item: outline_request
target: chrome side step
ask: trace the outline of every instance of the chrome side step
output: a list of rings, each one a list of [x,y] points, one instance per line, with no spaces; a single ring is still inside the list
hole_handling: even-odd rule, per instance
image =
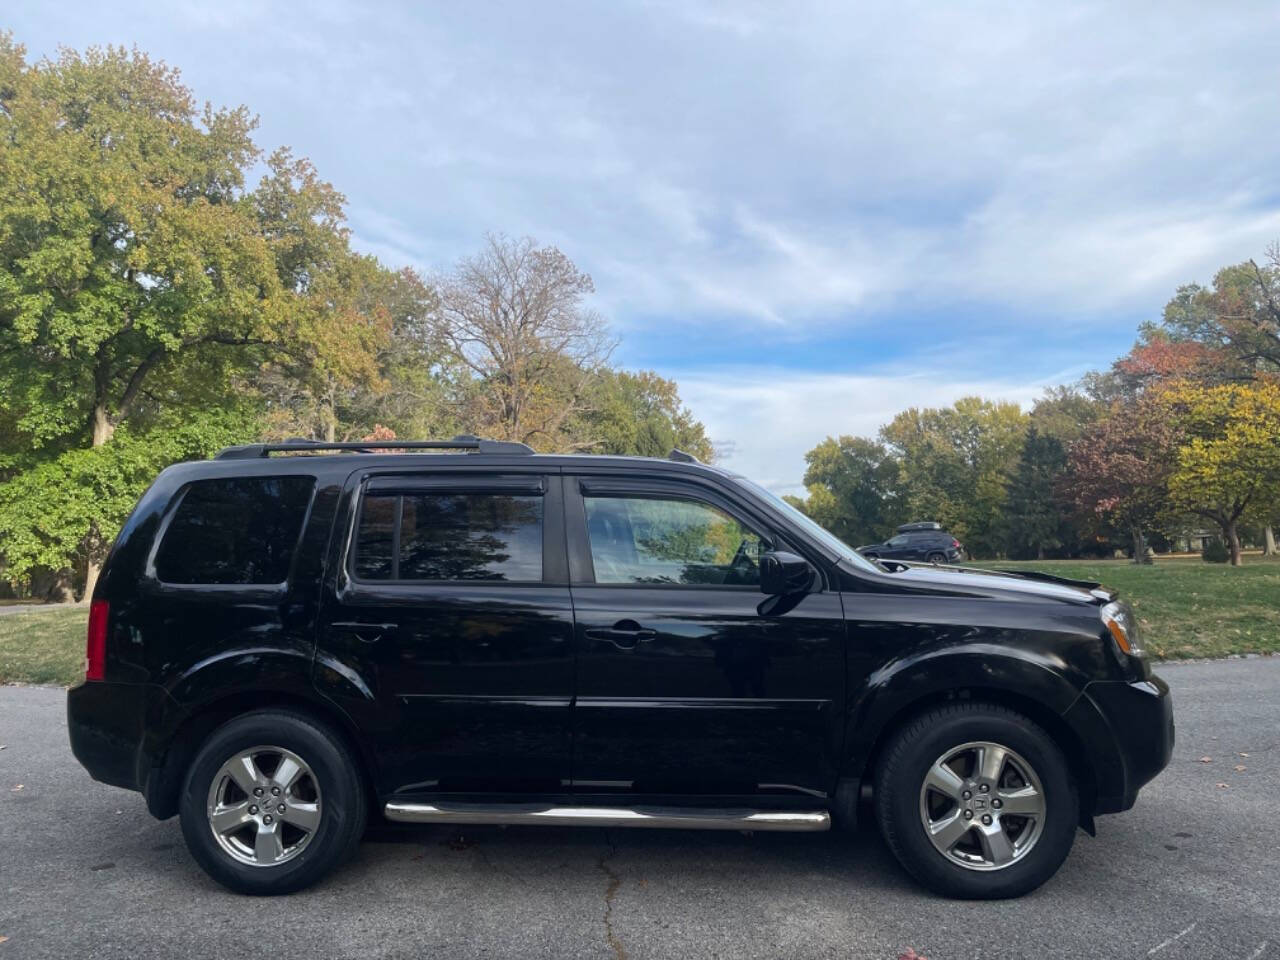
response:
[[[718,809],[687,807],[599,807],[516,804],[418,803],[392,802],[385,805],[385,816],[392,821],[415,823],[441,823],[497,825],[517,825],[584,826],[812,832],[829,830],[832,823],[828,811],[769,811],[745,809]]]

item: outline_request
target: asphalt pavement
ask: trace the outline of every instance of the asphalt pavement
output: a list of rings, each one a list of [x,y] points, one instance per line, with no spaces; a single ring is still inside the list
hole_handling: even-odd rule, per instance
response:
[[[1096,839],[1081,832],[1061,873],[1038,891],[1016,902],[952,902],[923,892],[902,872],[872,828],[849,834],[754,834],[552,828],[381,828],[368,837],[354,861],[317,888],[287,897],[256,899],[231,895],[205,877],[185,852],[177,821],[154,822],[136,794],[92,782],[68,749],[61,689],[0,686],[0,958],[167,958],[579,958],[896,958],[910,950],[926,958],[1118,958],[1280,960],[1280,657],[1163,666],[1158,670],[1173,686],[1178,739],[1172,762],[1128,814],[1099,818]]]

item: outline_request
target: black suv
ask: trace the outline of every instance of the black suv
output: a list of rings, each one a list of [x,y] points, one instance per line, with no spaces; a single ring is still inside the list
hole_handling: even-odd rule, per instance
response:
[[[936,522],[907,523],[896,528],[896,535],[883,543],[866,545],[858,548],[858,552],[871,559],[892,559],[910,561],[924,561],[932,563],[955,563],[963,558],[963,545]]]
[[[192,855],[218,881],[243,893],[284,893],[318,880],[354,851],[370,813],[393,821],[464,824],[558,824],[820,832],[870,810],[905,869],[934,890],[961,897],[1018,896],[1050,878],[1095,814],[1124,811],[1170,758],[1173,731],[1167,686],[1151,674],[1131,611],[1095,583],[869,561],[753,482],[674,451],[671,459],[535,455],[523,445],[463,438],[407,444],[399,455],[300,442],[232,448],[213,459],[164,470],[122,527],[91,601],[86,682],[68,692],[69,733],[74,754],[97,780],[140,791],[156,818],[178,815]],[[463,453],[411,453],[418,447],[458,448]]]

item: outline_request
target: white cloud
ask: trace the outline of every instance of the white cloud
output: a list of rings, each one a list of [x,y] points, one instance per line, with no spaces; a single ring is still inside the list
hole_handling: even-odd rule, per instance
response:
[[[134,44],[179,66],[201,100],[248,104],[262,116],[261,142],[291,144],[351,197],[356,242],[397,264],[410,262],[428,272],[475,248],[486,231],[529,233],[559,245],[595,277],[601,306],[628,337],[690,324],[716,329],[728,319],[809,337],[887,317],[906,319],[962,301],[1041,324],[1114,324],[1115,317],[1154,316],[1178,282],[1208,278],[1216,266],[1254,255],[1280,234],[1280,138],[1273,133],[1280,6],[1259,0],[1231,8],[1183,0],[1147,7],[1105,3],[943,4],[893,0],[858,5],[701,0],[423,5],[383,2],[368,16],[331,2],[316,17],[235,1],[160,7],[137,0],[114,5],[69,0],[15,11],[12,26],[36,54],[97,42]]]
[[[1029,406],[1049,383],[1060,382],[1061,376],[1034,383],[996,380],[957,382],[936,372],[902,375],[807,374],[765,366],[728,369],[684,372],[679,379],[682,399],[699,415],[721,454],[720,463],[780,493],[803,493],[804,454],[826,437],[844,434],[872,436],[897,413],[908,407],[940,407],[970,394]]]

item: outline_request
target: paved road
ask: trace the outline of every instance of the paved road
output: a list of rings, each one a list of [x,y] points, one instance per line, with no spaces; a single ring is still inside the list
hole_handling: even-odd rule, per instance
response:
[[[67,750],[61,690],[0,687],[0,844],[0,957],[257,958],[477,957],[630,958],[896,958],[909,947],[929,958],[1118,958],[1280,960],[1280,657],[1172,666],[1160,670],[1175,688],[1178,741],[1172,765],[1144,794],[1134,812],[1101,819],[1096,840],[1082,834],[1060,875],[1039,891],[1015,903],[962,903],[933,898],[912,886],[873,831],[826,835],[735,834],[547,828],[427,828],[372,835],[352,864],[320,887],[285,899],[254,899],[232,896],[206,879],[187,856],[176,821],[153,822],[139,796],[91,782]]]

